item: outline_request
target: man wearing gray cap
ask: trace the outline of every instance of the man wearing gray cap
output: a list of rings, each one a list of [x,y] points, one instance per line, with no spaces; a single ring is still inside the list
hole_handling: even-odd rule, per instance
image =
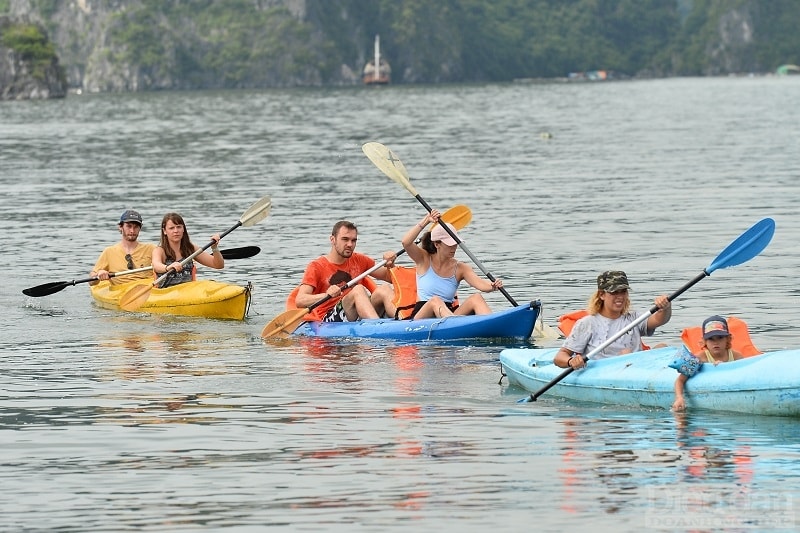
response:
[[[138,239],[142,224],[142,218],[138,211],[130,209],[123,212],[118,223],[118,229],[121,235],[119,242],[104,249],[90,273],[90,277],[96,277],[102,280],[110,280],[111,285],[126,283],[133,280],[153,278],[152,271],[139,272],[119,277],[109,277],[110,272],[116,273],[151,266],[154,244],[139,243]],[[96,281],[89,284],[96,284]]]

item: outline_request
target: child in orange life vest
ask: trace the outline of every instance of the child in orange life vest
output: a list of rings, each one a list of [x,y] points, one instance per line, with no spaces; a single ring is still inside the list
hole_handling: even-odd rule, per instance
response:
[[[744,358],[741,353],[732,349],[732,337],[729,330],[727,321],[720,316],[715,315],[706,319],[702,324],[703,344],[703,351],[697,355],[701,363],[711,363],[716,366],[720,363],[738,360]],[[685,411],[684,386],[689,377],[681,372],[674,384],[675,400],[672,406],[673,411]]]

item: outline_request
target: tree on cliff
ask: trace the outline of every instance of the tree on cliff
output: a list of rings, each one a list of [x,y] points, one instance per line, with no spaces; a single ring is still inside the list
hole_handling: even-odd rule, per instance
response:
[[[372,52],[374,34],[380,34],[383,54],[393,67],[393,83],[469,82],[562,77],[573,71],[605,70],[626,76],[716,75],[747,72],[772,72],[782,63],[800,63],[800,33],[793,28],[800,17],[800,2],[794,0],[251,0],[73,0],[0,0],[0,6],[19,20],[31,20],[48,29],[71,85],[89,91],[117,91],[346,85],[360,83],[360,72]]]
[[[0,99],[36,99],[65,97],[67,88],[66,76],[58,61],[53,44],[49,41],[43,29],[35,25],[14,23],[7,17],[0,17]]]

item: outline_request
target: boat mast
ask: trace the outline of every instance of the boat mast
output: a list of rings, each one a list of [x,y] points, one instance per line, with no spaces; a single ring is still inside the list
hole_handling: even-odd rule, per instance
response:
[[[379,34],[376,34],[375,38],[374,49],[374,73],[373,77],[375,82],[379,81],[380,71],[380,43]]]

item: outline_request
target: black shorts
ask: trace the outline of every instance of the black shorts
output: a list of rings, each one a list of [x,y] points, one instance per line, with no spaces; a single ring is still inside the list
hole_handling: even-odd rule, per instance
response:
[[[410,316],[405,320],[410,320],[414,318],[417,313],[421,308],[423,306],[428,302],[426,301],[418,301],[414,306],[413,310]],[[445,304],[450,311],[453,312],[458,308],[458,305],[454,305],[453,302],[445,302]]]
[[[347,322],[349,321],[343,308],[343,304],[340,300],[336,305],[327,312],[322,319],[323,322]]]

